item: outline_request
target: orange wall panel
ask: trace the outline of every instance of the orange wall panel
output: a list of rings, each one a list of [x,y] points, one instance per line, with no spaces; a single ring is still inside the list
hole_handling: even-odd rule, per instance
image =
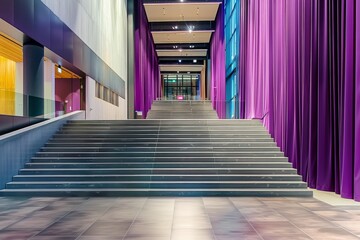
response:
[[[0,114],[10,115],[14,115],[15,113],[15,81],[16,67],[16,63],[13,61],[9,60],[6,58],[0,56]]]

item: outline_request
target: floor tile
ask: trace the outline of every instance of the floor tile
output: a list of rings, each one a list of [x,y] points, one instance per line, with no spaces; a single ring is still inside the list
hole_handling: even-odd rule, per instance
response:
[[[302,231],[304,232],[310,237],[315,240],[354,240],[358,239],[356,236],[340,228],[303,228]]]
[[[215,239],[215,238],[212,231],[211,230],[195,229],[174,229],[172,232],[171,236],[171,240],[182,240],[186,239],[187,240],[211,240]]]
[[[188,228],[197,229],[211,229],[212,227],[211,223],[208,217],[201,216],[199,217],[197,216],[189,218],[190,217],[182,216],[176,216],[178,217],[174,217],[172,228],[173,226],[173,229],[184,229]]]
[[[356,235],[360,235],[360,221],[334,221],[333,223],[337,224],[345,229],[350,232]]]
[[[9,240],[26,240],[30,238],[38,233],[38,231],[32,230],[3,230],[1,231],[0,232],[0,239]]]
[[[82,235],[83,236],[112,236],[121,237],[125,236],[130,227],[132,223],[133,222],[120,222],[122,223],[116,222],[96,222],[88,228]]]
[[[177,197],[175,198],[0,198],[0,239],[63,240],[92,240],[96,239],[107,240],[148,240],[191,239],[202,240],[206,239],[227,240],[243,239],[248,240],[279,240],[283,239],[300,240],[306,239],[325,240],[339,239],[344,240],[359,239],[360,207],[355,205],[347,206],[333,206],[312,198],[212,198],[185,198]]]

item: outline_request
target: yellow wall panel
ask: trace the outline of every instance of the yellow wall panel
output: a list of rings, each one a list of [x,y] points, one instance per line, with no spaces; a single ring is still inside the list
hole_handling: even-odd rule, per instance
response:
[[[0,56],[0,114],[10,115],[14,115],[15,113],[15,81],[16,67],[16,63],[12,61]]]

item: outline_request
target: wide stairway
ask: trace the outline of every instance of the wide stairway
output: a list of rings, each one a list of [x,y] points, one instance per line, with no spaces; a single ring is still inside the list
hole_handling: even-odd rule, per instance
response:
[[[70,121],[56,134],[49,141],[13,179],[0,194],[2,196],[313,196],[309,190],[270,136],[259,120],[124,120],[122,121]]]
[[[154,101],[150,110],[147,116],[147,119],[218,119],[217,113],[213,109],[211,101]]]

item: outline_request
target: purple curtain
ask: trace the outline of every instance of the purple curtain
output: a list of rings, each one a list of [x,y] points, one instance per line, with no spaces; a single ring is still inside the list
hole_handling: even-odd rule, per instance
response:
[[[135,75],[134,83],[135,93],[134,97],[135,104],[134,102],[135,111],[141,111],[143,115],[143,118],[146,118],[148,112],[151,107],[152,101],[159,97],[160,97],[160,72],[158,62],[157,54],[155,50],[154,42],[150,31],[145,11],[141,0],[137,4],[137,12],[135,15],[136,20],[135,33],[135,63],[134,67]]]
[[[225,69],[225,57],[224,28],[224,14],[223,3],[219,7],[218,13],[216,19],[216,28],[214,33],[213,33],[210,45],[211,65],[211,97],[213,108],[217,111],[218,117],[222,119],[226,117],[226,102]]]
[[[310,187],[339,193],[344,197],[360,201],[360,58],[360,3],[356,0],[328,1],[298,0],[243,0],[240,21],[242,31],[240,68],[241,69],[240,90],[241,101],[240,110],[242,118],[263,118],[264,124],[289,159]]]

